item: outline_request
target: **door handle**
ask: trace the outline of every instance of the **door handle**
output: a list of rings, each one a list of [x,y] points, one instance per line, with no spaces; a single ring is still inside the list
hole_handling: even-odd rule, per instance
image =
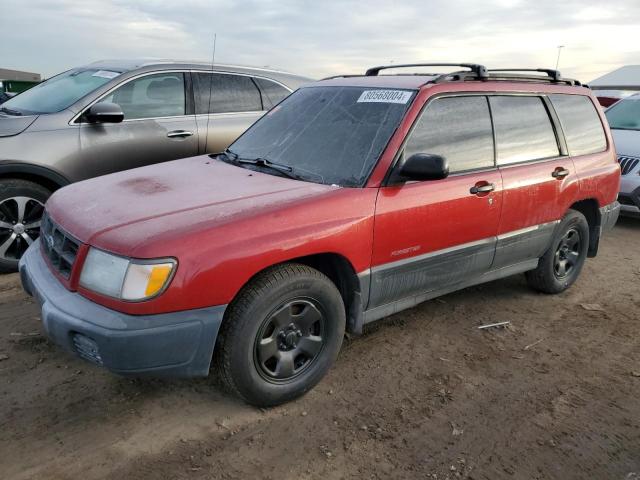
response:
[[[476,195],[483,193],[487,193],[492,191],[495,190],[495,185],[490,183],[482,185],[476,185],[472,187],[471,186],[470,193]]]
[[[569,175],[570,171],[562,167],[558,167],[553,171],[551,175],[555,178],[557,179],[561,179]]]
[[[177,130],[166,133],[168,138],[184,137],[188,137],[193,135],[193,132],[184,130]]]

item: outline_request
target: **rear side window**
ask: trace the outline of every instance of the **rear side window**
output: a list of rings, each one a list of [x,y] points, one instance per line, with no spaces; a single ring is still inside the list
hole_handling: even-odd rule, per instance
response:
[[[491,167],[494,165],[494,150],[492,128],[488,105],[486,97],[478,96],[469,97],[453,97],[437,99],[429,104],[416,124],[406,144],[404,154],[406,158],[416,153],[424,153],[441,155],[448,160],[450,171],[455,172]]]
[[[262,103],[260,93],[256,85],[250,77],[241,75],[212,73],[201,73],[193,73],[197,114],[212,113],[249,112],[262,110]],[[211,92],[211,100],[209,103],[209,92]]]
[[[130,81],[119,87],[110,94],[103,98],[100,102],[109,102],[118,104],[122,109],[125,120],[134,119],[153,118],[185,115],[185,99],[184,78],[182,73],[168,73],[148,75]]]
[[[606,139],[601,121],[591,100],[587,96],[559,94],[550,95],[551,102],[560,120],[570,155],[576,156],[600,152],[606,150]]]
[[[556,137],[547,111],[541,97],[513,96],[491,96],[490,101],[496,135],[496,141],[497,161],[499,165],[511,164],[526,161],[555,157],[559,155],[559,150]]]
[[[270,80],[259,78],[254,78],[254,80],[260,89],[262,95],[263,105],[263,109],[266,110],[271,108],[289,95],[290,91],[278,84]]]

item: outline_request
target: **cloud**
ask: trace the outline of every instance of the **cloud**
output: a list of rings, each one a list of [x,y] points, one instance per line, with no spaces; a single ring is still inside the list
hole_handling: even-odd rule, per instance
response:
[[[640,53],[634,41],[640,21],[640,3],[635,0],[617,0],[606,3],[584,0],[551,1],[497,0],[478,2],[471,0],[406,0],[402,2],[349,0],[320,2],[304,0],[183,0],[179,2],[118,0],[33,0],[15,3],[0,32],[3,47],[2,66],[37,71],[50,75],[71,67],[104,58],[149,57],[208,60],[211,55],[213,33],[217,34],[216,62],[275,67],[314,77],[363,71],[366,67],[388,62],[405,63],[420,61],[476,61],[495,67],[519,66],[528,67],[555,66],[558,45],[565,45],[559,66],[565,75],[589,80],[625,63],[640,63]]]

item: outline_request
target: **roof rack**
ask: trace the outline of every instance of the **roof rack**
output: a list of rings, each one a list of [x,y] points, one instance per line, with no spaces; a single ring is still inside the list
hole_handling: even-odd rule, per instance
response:
[[[469,71],[455,72],[456,73],[473,73],[477,79],[483,80],[488,77],[487,68],[483,65],[478,64],[462,63],[458,64],[454,63],[417,63],[415,64],[406,64],[379,66],[370,68],[366,71],[365,76],[377,76],[381,70],[401,68],[424,67],[447,66],[451,66],[467,68],[469,69]],[[449,76],[453,74],[445,74]]]
[[[435,77],[430,79],[424,84],[435,84],[452,81],[486,81],[490,80],[497,81],[528,82],[542,82],[561,83],[573,86],[589,87],[574,79],[563,78],[558,70],[539,68],[535,69],[521,68],[493,69],[487,69],[484,65],[468,63],[417,63],[413,64],[406,64],[379,66],[370,68],[366,71],[365,76],[378,76],[380,71],[388,69],[423,67],[434,67],[449,66],[466,68],[468,70],[458,70],[447,73],[412,73],[408,75],[418,75]],[[336,75],[324,79],[359,77],[363,75]],[[526,72],[543,73],[547,76],[537,75],[527,75]]]

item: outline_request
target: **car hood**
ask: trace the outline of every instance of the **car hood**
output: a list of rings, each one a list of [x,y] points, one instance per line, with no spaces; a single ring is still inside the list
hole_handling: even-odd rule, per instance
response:
[[[624,155],[640,157],[640,131],[634,130],[611,129],[617,154],[620,155]]]
[[[25,116],[6,115],[0,112],[0,137],[5,137],[18,135],[30,126],[38,117],[37,115]]]
[[[132,254],[137,247],[151,241],[170,240],[177,235],[187,238],[189,232],[210,228],[251,216],[256,216],[285,204],[332,191],[339,187],[304,182],[258,172],[227,164],[206,156],[199,156],[131,170],[76,183],[57,191],[48,201],[46,207],[49,214],[62,228],[82,242],[126,255]]]

